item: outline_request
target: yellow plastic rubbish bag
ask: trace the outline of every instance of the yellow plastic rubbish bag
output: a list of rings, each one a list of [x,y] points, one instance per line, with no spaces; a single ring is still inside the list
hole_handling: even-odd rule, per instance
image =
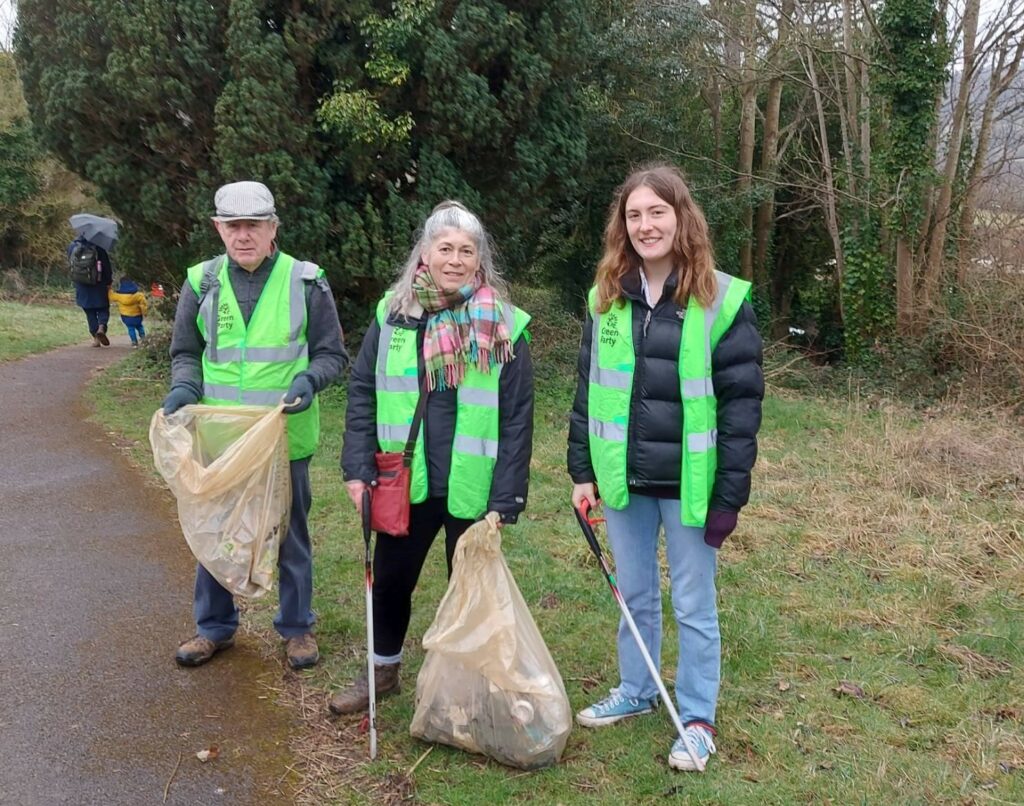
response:
[[[415,737],[483,754],[507,765],[522,769],[537,769],[559,761],[572,726],[570,706],[560,675],[501,553],[501,537],[493,514],[469,528],[460,539],[455,551],[453,574],[434,621],[422,640],[427,654],[417,680],[416,708],[409,732]]]
[[[176,497],[180,524],[190,550],[205,568],[231,593],[255,599],[272,589],[279,544],[289,525],[291,488],[288,447],[283,406],[270,407],[189,405],[166,417],[160,408],[152,416],[149,435],[156,467]]]

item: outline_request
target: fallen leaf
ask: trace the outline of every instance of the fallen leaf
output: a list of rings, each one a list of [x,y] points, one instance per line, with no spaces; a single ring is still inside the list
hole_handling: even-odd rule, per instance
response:
[[[860,686],[849,681],[843,680],[839,684],[833,691],[839,696],[848,696],[861,699],[866,696],[864,691]]]
[[[1001,771],[1005,774],[1009,774],[1016,770],[1017,766],[1009,762],[999,762],[999,767]]]
[[[822,762],[818,765],[818,770],[828,771],[833,769],[833,763],[827,760]]]
[[[751,771],[746,773],[742,776],[743,780],[754,783],[760,783],[759,777],[756,772]]]
[[[208,761],[215,760],[219,757],[219,748],[215,745],[205,749],[201,750],[196,753],[196,757],[204,764]]]
[[[791,685],[788,681],[784,680],[780,680],[778,683],[778,691],[784,692],[790,690]]]

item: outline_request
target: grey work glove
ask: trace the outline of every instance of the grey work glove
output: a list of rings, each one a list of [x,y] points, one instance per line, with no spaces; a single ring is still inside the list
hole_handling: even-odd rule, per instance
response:
[[[293,380],[283,400],[286,414],[295,414],[307,410],[312,404],[315,392],[312,382],[306,374],[299,374]],[[297,401],[296,405],[290,405]]]
[[[161,405],[165,415],[170,415],[186,405],[198,403],[199,399],[198,395],[193,390],[183,386],[173,386]]]

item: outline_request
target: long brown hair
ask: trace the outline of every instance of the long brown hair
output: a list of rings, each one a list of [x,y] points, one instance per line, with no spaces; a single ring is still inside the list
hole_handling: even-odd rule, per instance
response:
[[[644,167],[631,173],[617,190],[610,208],[604,236],[604,252],[597,266],[597,311],[604,314],[615,301],[623,299],[622,281],[624,276],[641,264],[641,259],[630,242],[625,222],[625,208],[628,197],[638,188],[647,187],[674,209],[677,220],[677,228],[673,244],[673,258],[678,281],[674,298],[677,304],[684,308],[692,295],[706,309],[713,303],[717,290],[714,259],[707,223],[702,209],[694,202],[680,170],[667,164],[657,164]]]

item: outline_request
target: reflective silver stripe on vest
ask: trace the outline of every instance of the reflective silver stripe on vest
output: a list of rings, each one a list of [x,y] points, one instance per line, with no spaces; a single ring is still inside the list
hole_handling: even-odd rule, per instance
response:
[[[710,431],[691,434],[687,435],[687,441],[689,452],[706,452],[716,445],[717,441],[717,428]]]
[[[378,442],[383,445],[386,441],[392,441],[404,443],[408,442],[411,427],[409,424],[399,425],[385,424],[377,422],[377,434]]]
[[[629,389],[631,385],[631,373],[625,371],[602,368],[592,362],[591,376],[591,380],[606,388]]]
[[[231,401],[249,405],[270,406],[277,406],[287,390],[249,390],[241,391],[237,387],[209,384],[204,383],[203,390],[204,397]]]
[[[290,294],[291,298],[290,315],[290,322],[291,328],[289,338],[291,342],[296,342],[300,337],[306,314],[305,295],[305,280],[311,281],[316,279],[319,269],[317,264],[305,261],[294,261],[290,281]]]
[[[265,347],[247,348],[244,352],[239,348],[224,348],[217,351],[218,363],[226,363],[244,360],[251,362],[271,363],[276,362],[289,362],[308,357],[308,344],[293,344],[285,347]]]
[[[377,373],[377,389],[381,391],[392,392],[406,392],[417,391],[419,387],[417,376],[411,375],[394,376],[381,373]]]
[[[588,420],[588,429],[589,433],[599,438],[610,441],[625,442],[626,438],[626,429],[622,424],[601,420],[591,417]]]
[[[498,408],[499,403],[498,392],[490,390],[460,386],[457,393],[459,403],[464,403],[492,408]]]
[[[498,447],[498,442],[495,440],[491,440],[461,435],[457,435],[454,440],[453,445],[453,449],[464,454],[476,456],[482,456],[493,459],[497,459]]]
[[[513,306],[509,304],[503,304],[502,307],[503,318],[510,338],[511,339],[514,332],[515,322],[515,318]]]
[[[206,327],[206,335],[207,341],[205,352],[208,360],[215,363],[219,360],[218,355],[218,337],[217,312],[219,308],[220,291],[221,287],[218,276],[220,266],[225,259],[223,255],[203,262],[203,270],[201,275],[199,292],[201,296],[200,305],[198,312]],[[203,293],[203,282],[208,282],[206,292]]]
[[[718,316],[731,283],[733,279],[731,275],[716,271],[717,289],[715,300],[710,308],[705,311],[704,322],[705,338],[706,368],[710,369],[712,365],[711,334],[714,323]]]
[[[715,393],[711,376],[706,378],[690,379],[684,380],[682,384],[682,394],[684,399],[688,399],[714,396]]]
[[[394,389],[388,388],[391,378],[401,378],[404,382],[404,376],[389,376],[386,372],[388,351],[395,327],[389,323],[387,311],[385,310],[384,322],[381,326],[378,344],[375,377],[376,389],[387,391],[411,391],[404,388]]]

